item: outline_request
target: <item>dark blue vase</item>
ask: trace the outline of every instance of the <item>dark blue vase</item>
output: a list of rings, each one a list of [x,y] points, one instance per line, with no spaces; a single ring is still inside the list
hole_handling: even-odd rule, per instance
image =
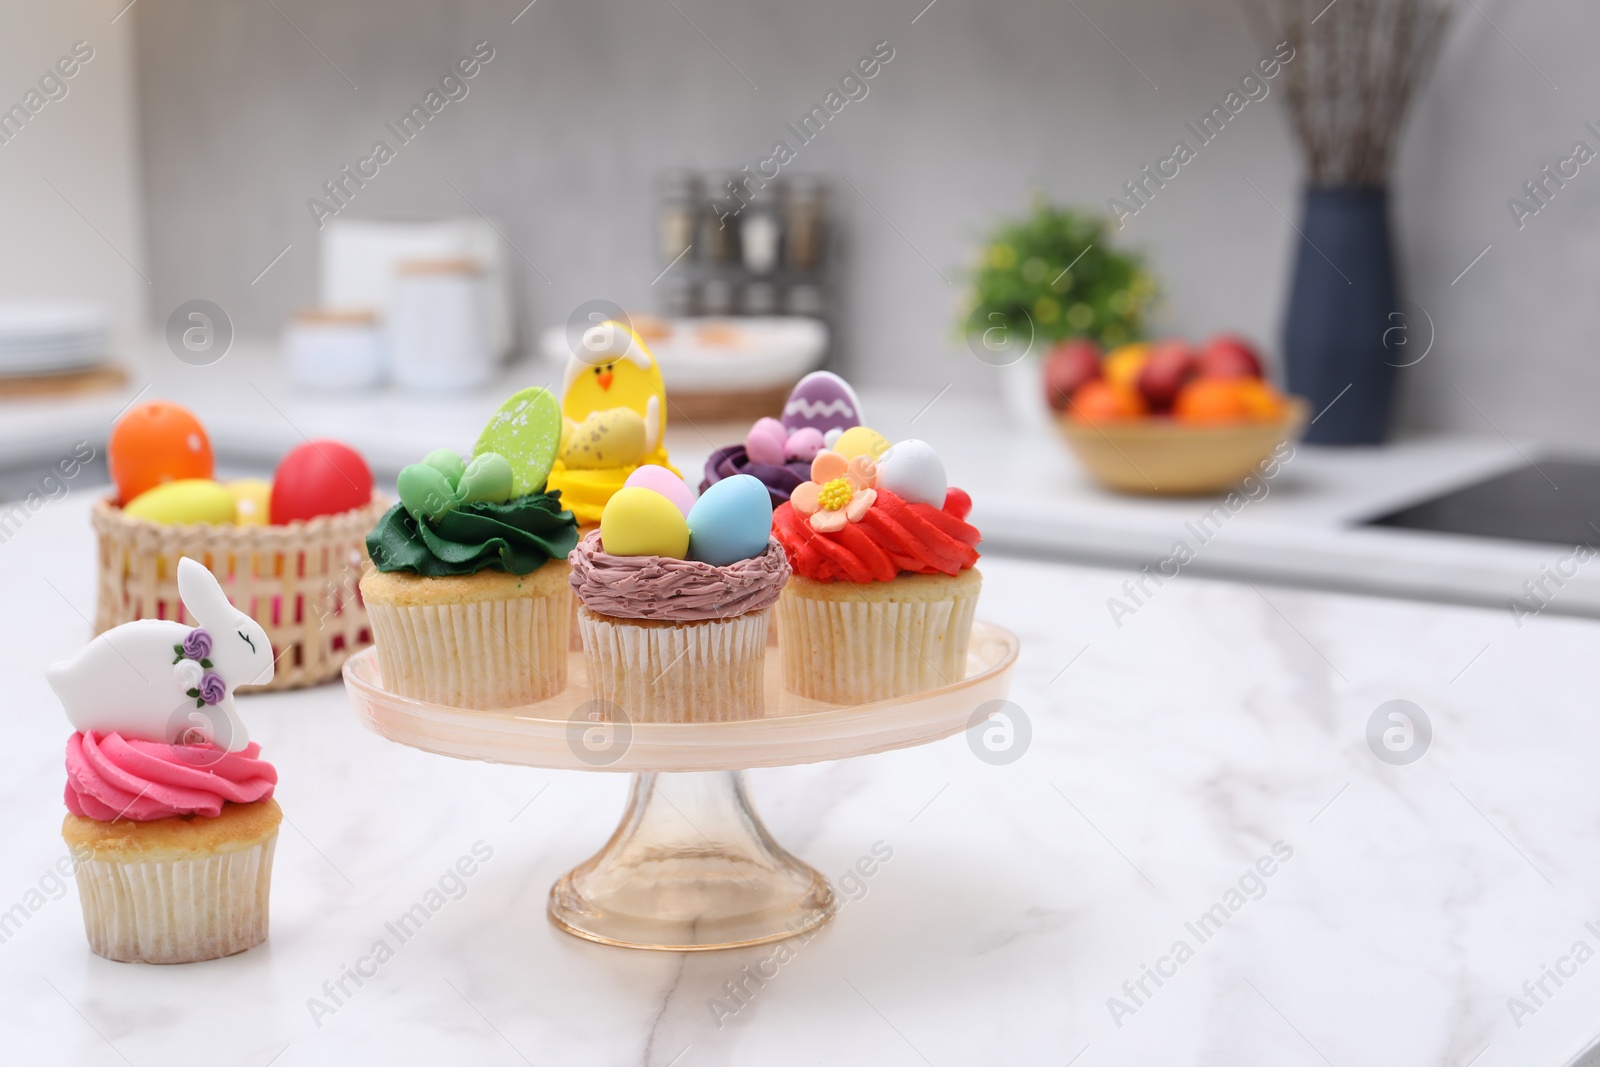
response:
[[[1393,349],[1384,345],[1397,305],[1387,206],[1387,190],[1382,187],[1328,187],[1306,189],[1297,255],[1284,330],[1284,351],[1289,392],[1308,399],[1315,419],[1304,437],[1309,444],[1368,445],[1383,443],[1388,431],[1395,372]]]

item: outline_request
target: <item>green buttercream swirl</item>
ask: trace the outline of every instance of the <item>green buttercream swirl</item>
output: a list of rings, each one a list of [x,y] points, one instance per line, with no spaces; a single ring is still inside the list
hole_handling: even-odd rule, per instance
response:
[[[565,558],[577,543],[577,523],[572,512],[562,509],[559,492],[540,492],[518,497],[502,504],[481,501],[465,504],[434,519],[419,522],[398,503],[383,516],[365,540],[370,557],[381,572],[406,571],[429,577],[472,574],[489,567],[520,575],[530,573],[552,558]]]

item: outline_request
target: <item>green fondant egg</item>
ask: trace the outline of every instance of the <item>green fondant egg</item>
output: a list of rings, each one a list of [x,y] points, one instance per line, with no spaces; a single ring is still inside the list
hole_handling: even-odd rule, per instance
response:
[[[485,452],[477,455],[460,476],[457,487],[457,500],[462,504],[480,501],[492,503],[503,503],[511,499],[514,494],[514,473],[511,463],[498,453]]]
[[[401,502],[409,514],[420,523],[424,518],[435,520],[456,507],[455,491],[445,475],[433,464],[425,461],[409,465],[401,470],[397,480],[397,487]]]
[[[557,456],[562,436],[562,414],[559,402],[547,389],[531,387],[520,391],[504,402],[487,423],[473,450],[474,457],[496,452],[509,462],[513,475],[513,495],[520,496],[543,490],[552,465]]]

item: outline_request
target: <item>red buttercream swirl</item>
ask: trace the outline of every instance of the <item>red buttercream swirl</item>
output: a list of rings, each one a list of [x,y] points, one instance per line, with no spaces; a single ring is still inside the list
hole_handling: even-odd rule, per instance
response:
[[[225,802],[248,803],[271,797],[278,777],[274,766],[259,759],[260,746],[253,742],[241,751],[229,753],[211,744],[177,745],[127,739],[114,732],[98,735],[92,731],[72,734],[67,743],[65,804],[73,814],[107,823],[122,818],[141,822],[182,815],[219,816]]]
[[[879,487],[874,502],[860,520],[830,534],[819,532],[787,502],[774,511],[773,532],[787,554],[794,573],[822,583],[842,580],[858,583],[891,580],[902,573],[954,575],[973,566],[980,555],[975,549],[982,539],[977,529],[963,521],[970,502],[965,493],[951,489],[943,510],[924,503],[910,503]]]

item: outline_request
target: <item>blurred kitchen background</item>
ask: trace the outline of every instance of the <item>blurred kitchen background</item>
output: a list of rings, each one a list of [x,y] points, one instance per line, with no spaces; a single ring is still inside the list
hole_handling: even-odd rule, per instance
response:
[[[373,468],[390,473],[437,437],[395,425],[405,401],[305,398],[285,364],[282,340],[296,314],[329,302],[328,231],[343,223],[453,222],[453,234],[400,255],[441,286],[474,240],[489,247],[465,273],[503,291],[512,369],[491,379],[540,382],[541,337],[593,300],[636,312],[798,312],[825,325],[822,360],[860,386],[891,440],[910,428],[949,451],[970,449],[973,477],[1010,466],[978,511],[993,549],[1133,561],[1158,555],[1196,502],[1114,497],[1086,483],[1053,436],[1023,437],[1000,404],[1005,370],[975,358],[958,328],[970,275],[998,219],[1025,214],[1035,195],[1098,212],[1266,54],[1236,2],[877,0],[790,5],[719,0],[310,3],[305,0],[115,0],[38,5],[6,0],[0,47],[0,106],[22,97],[79,40],[94,54],[0,151],[0,298],[85,300],[107,309],[110,346],[129,378],[116,397],[32,398],[0,402],[0,496],[17,494],[69,435],[100,430],[138,388],[226,409],[208,414],[222,461],[265,467],[297,434],[369,426]],[[1600,121],[1600,70],[1589,59],[1600,10],[1554,2],[1458,4],[1431,76],[1421,85],[1392,170],[1394,250],[1413,348],[1430,354],[1399,372],[1394,446],[1308,456],[1204,566],[1293,580],[1499,604],[1551,549],[1498,543],[1493,567],[1455,541],[1395,541],[1393,531],[1354,529],[1366,519],[1544,452],[1600,450],[1600,362],[1591,358],[1600,320],[1600,178],[1585,168],[1519,229],[1506,203]],[[1294,257],[1304,175],[1279,83],[1240,114],[1114,238],[1144,255],[1162,290],[1149,332],[1202,339],[1222,329],[1251,339],[1275,367]],[[753,270],[747,248],[708,266],[705,243],[674,264],[669,237],[674,202],[699,204],[725,173],[766,161],[780,138],[795,147],[787,193],[814,202],[817,262]],[[222,308],[235,334],[228,356],[212,367],[175,360],[162,335],[173,309],[200,299]],[[491,55],[407,144],[388,130],[481,42]],[[307,203],[382,140],[398,148],[322,230]],[[891,56],[813,140],[801,145],[790,129],[877,48]],[[686,458],[743,435],[727,429],[684,444]],[[791,222],[789,200],[744,209]],[[464,427],[493,404],[460,400]]]

